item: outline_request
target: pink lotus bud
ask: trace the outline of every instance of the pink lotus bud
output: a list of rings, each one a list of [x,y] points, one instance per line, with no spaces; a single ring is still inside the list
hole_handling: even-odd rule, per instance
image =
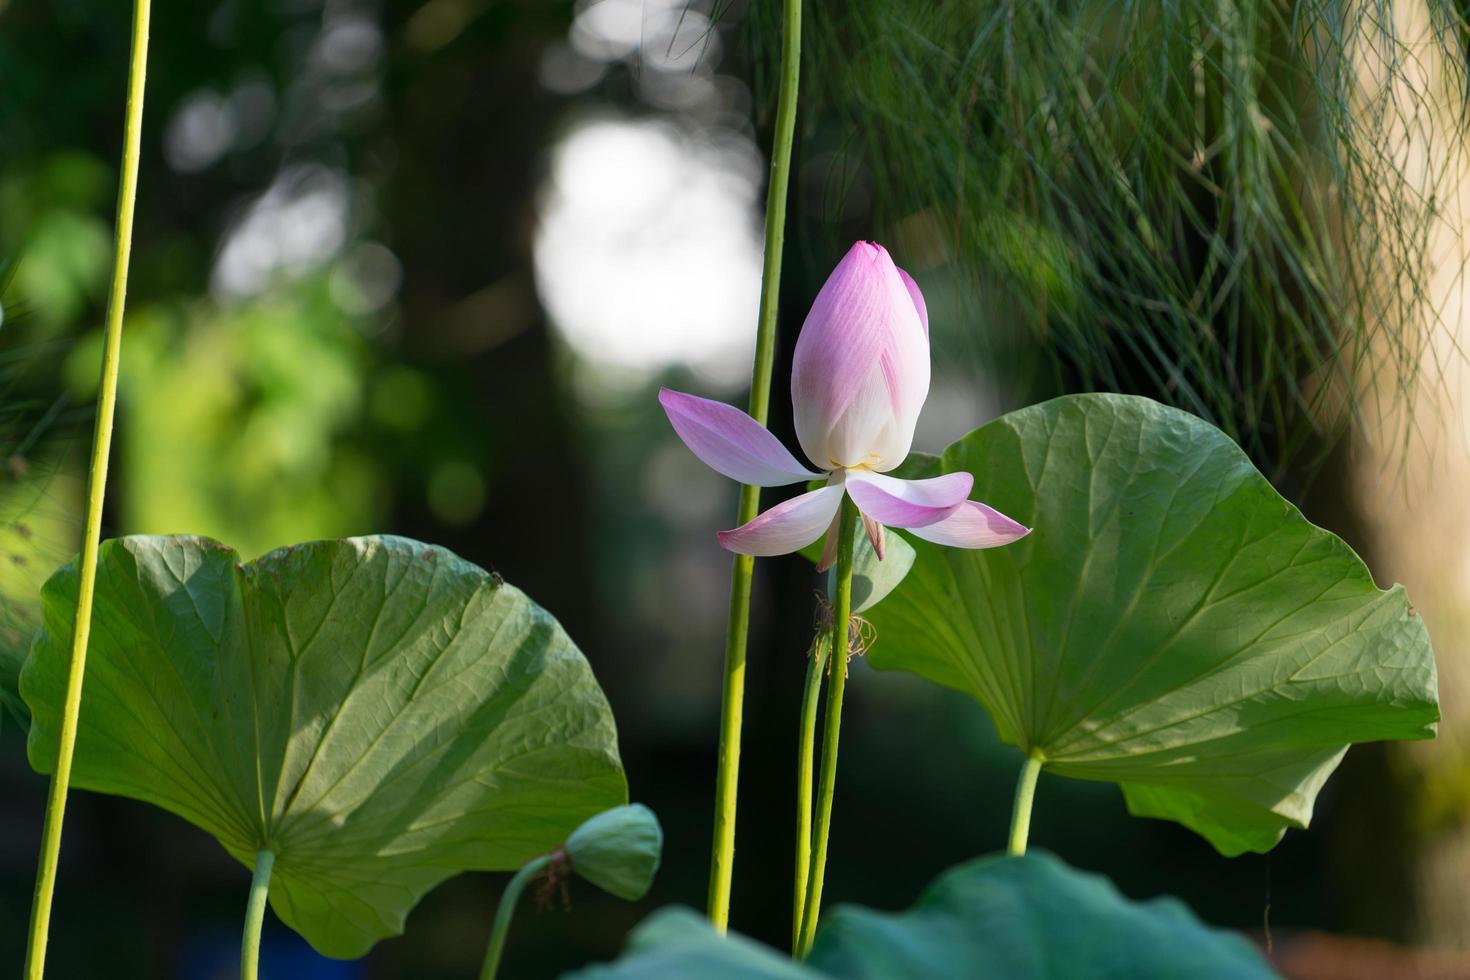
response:
[[[759,422],[732,406],[665,389],[658,396],[675,430],[696,456],[723,475],[753,486],[783,486],[827,475],[826,485],[782,502],[738,528],[717,534],[722,546],[737,553],[761,556],[789,553],[828,535],[827,555],[834,555],[839,511],[845,496],[856,503],[873,546],[882,560],[884,526],[903,528],[923,539],[958,548],[994,548],[1024,537],[1030,530],[980,502],[968,499],[974,476],[962,471],[924,480],[901,480],[879,474],[901,465],[909,451],[917,418],[928,393],[930,374],[927,309],[916,282],[894,264],[884,247],[860,241],[847,253],[821,289],[804,324],[795,349],[792,388],[796,430],[801,446],[820,474],[808,470]]]
[[[908,455],[917,418],[929,391],[930,369],[927,323],[918,289],[895,265],[882,245],[861,241],[851,248],[821,288],[805,321],[795,349],[792,379],[792,392],[796,432],[804,452],[819,468],[833,470],[858,466],[880,472],[897,467]]]

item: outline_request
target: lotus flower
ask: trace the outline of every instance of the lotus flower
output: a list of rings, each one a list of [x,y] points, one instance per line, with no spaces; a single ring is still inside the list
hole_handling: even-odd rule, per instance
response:
[[[853,499],[875,551],[882,559],[884,526],[906,529],[920,538],[944,545],[975,549],[1004,545],[1027,535],[1030,530],[981,502],[968,500],[974,477],[961,471],[923,480],[903,480],[884,475],[906,459],[931,378],[927,309],[918,285],[876,243],[858,242],[848,251],[821,289],[803,325],[795,350],[791,386],[796,431],[801,447],[818,472],[806,468],[764,426],[733,406],[664,388],[659,398],[676,432],[695,455],[714,470],[742,483],[769,488],[826,477],[826,485],[774,506],[741,527],[717,533],[721,546],[740,554],[768,556],[798,551],[827,534],[821,568],[829,567],[836,553],[838,519],[844,495]]]

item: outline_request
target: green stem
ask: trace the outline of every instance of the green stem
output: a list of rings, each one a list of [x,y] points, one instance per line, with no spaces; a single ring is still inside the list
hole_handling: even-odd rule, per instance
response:
[[[1024,855],[1026,851],[1036,783],[1044,761],[1039,754],[1034,753],[1027,756],[1018,778],[1015,794],[1008,846],[1008,854],[1015,856]]]
[[[857,522],[857,509],[850,499],[844,499],[840,520],[833,609],[831,675],[822,745],[822,761],[818,791],[817,821],[808,876],[808,889],[803,909],[799,941],[795,954],[802,960],[810,953],[821,904],[833,802],[843,699],[846,679],[851,611],[851,586],[854,540]]]
[[[816,729],[820,691],[830,648],[828,636],[820,636],[813,647],[805,682],[801,712],[798,755],[795,877],[794,887],[792,953],[799,949],[808,878],[811,844],[812,800]]]
[[[78,593],[55,764],[45,813],[28,940],[25,973],[27,980],[41,980],[44,973],[46,948],[78,722],[89,635],[121,351],[122,328],[139,166],[150,9],[150,0],[135,0],[121,175],[116,215],[114,268],[104,334],[104,345],[89,476],[81,558],[78,571]]]
[[[256,980],[258,972],[259,950],[271,875],[275,858],[274,853],[267,848],[257,852],[250,891],[245,914],[241,948],[241,980]]]
[[[777,314],[786,212],[799,83],[801,0],[784,0],[782,61],[766,208],[764,255],[756,348],[748,413],[762,425],[767,421],[774,363]],[[750,556],[737,556],[734,562],[724,664],[717,780],[708,902],[708,915],[721,934],[727,928],[733,869],[740,747],[751,586],[754,563]],[[758,514],[759,487],[742,486],[737,523],[746,524]]]
[[[552,855],[543,855],[528,862],[508,883],[500,900],[480,974],[478,980],[494,980],[498,970],[505,942],[517,903],[526,885],[546,868],[553,860]]]

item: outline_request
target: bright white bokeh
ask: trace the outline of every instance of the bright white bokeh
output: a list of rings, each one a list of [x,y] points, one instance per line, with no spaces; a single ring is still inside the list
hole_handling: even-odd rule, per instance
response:
[[[696,135],[664,122],[605,119],[574,126],[554,147],[535,245],[536,284],[556,330],[579,356],[638,382],[670,366],[688,367],[702,375],[713,386],[734,389],[749,379],[758,302],[761,256],[759,228],[760,155],[748,138],[730,129],[702,130]]]
[[[638,56],[645,65],[664,71],[690,71],[701,61],[717,61],[717,51],[709,50],[719,42],[709,18],[686,0],[580,0],[570,32],[570,42],[575,49],[588,58],[607,62]]]
[[[187,96],[170,118],[165,130],[164,155],[169,166],[177,173],[195,173],[208,168],[218,161],[231,146],[236,134],[234,111],[228,100],[212,90],[204,89]]]
[[[347,240],[350,198],[347,182],[343,174],[315,164],[289,167],[280,173],[267,190],[249,203],[232,223],[222,241],[211,278],[211,290],[218,299],[240,299],[264,291],[279,274],[295,279],[319,268],[338,253]]]

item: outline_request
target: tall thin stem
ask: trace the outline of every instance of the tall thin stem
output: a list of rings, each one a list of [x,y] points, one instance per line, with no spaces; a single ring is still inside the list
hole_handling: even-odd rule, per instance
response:
[[[822,744],[822,761],[817,803],[818,809],[798,946],[794,953],[803,960],[811,950],[821,903],[833,802],[841,720],[847,668],[847,655],[850,649],[851,585],[855,530],[857,522],[857,509],[850,499],[844,499],[839,527],[832,633],[831,674]]]
[[[500,900],[482,967],[479,976],[479,980],[495,980],[515,908],[526,885],[553,861],[553,855],[542,855],[527,863],[508,883]]]
[[[794,955],[800,947],[801,927],[806,898],[810,860],[813,782],[818,703],[826,664],[829,660],[830,636],[820,636],[813,646],[805,682],[801,712],[798,750],[796,838],[792,949]]]
[[[25,975],[30,980],[40,980],[44,973],[47,939],[81,702],[85,662],[90,629],[105,491],[121,355],[122,330],[139,165],[151,0],[135,0],[121,174],[116,215],[114,268],[104,334],[104,345],[90,466],[76,609],[55,764],[47,800],[28,940]]]
[[[1008,854],[1015,856],[1024,855],[1026,851],[1036,783],[1044,761],[1040,754],[1032,753],[1027,756],[1019,775],[1014,798],[1012,819],[1008,843]]]
[[[250,891],[245,913],[241,949],[241,980],[257,980],[259,953],[270,880],[275,858],[275,853],[268,849],[263,849],[257,852]]]
[[[777,314],[786,212],[799,83],[801,0],[784,0],[782,62],[766,209],[764,255],[756,349],[748,414],[763,424],[767,421],[774,363]],[[720,933],[727,929],[733,869],[741,734],[753,558],[741,555],[734,560],[725,652],[708,911],[711,921]],[[742,486],[737,520],[741,525],[755,518],[759,505],[759,487]]]

